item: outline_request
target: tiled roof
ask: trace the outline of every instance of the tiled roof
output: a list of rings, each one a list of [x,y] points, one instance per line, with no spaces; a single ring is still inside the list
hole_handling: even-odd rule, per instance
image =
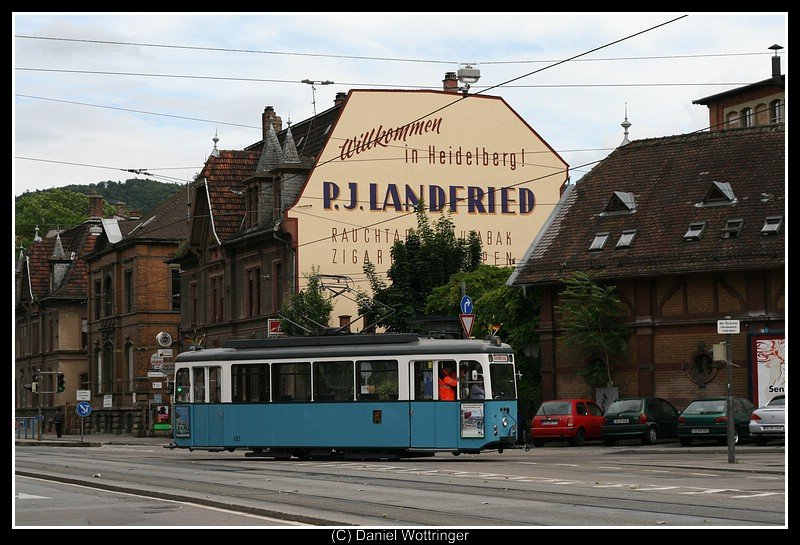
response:
[[[123,233],[124,240],[139,239],[159,239],[183,241],[187,236],[187,218],[188,200],[187,196],[188,188],[183,188],[169,199],[146,214],[142,215],[139,220],[127,220],[120,223],[120,228]]]
[[[48,297],[77,299],[85,299],[88,292],[88,286],[87,282],[88,268],[82,257],[93,250],[98,237],[89,234],[90,228],[98,225],[90,220],[61,233],[60,238],[66,259],[74,256],[67,272],[60,285],[51,291],[51,270],[50,263],[56,243],[55,237],[45,239],[32,243],[28,251],[28,273],[34,297],[39,300]]]
[[[226,241],[233,237],[237,232],[244,216],[245,206],[244,199],[241,193],[244,187],[242,182],[252,176],[258,163],[260,151],[219,150],[219,157],[210,156],[197,179],[201,183],[206,179],[215,232],[221,241]]]
[[[783,268],[785,261],[785,130],[782,124],[742,129],[698,133],[634,141],[615,150],[565,194],[560,204],[526,254],[510,282],[514,285],[559,282],[576,270],[601,270],[606,278],[618,278],[716,271]],[[715,182],[729,183],[735,197],[731,205],[699,206]],[[615,191],[633,193],[634,212],[604,212]],[[784,228],[778,235],[761,235],[766,217],[784,216]],[[744,219],[744,224],[736,238],[723,238],[723,231],[727,220]],[[707,222],[702,236],[693,241],[683,240],[689,226],[696,222]],[[588,248],[598,233],[610,233],[602,250],[589,252]],[[625,230],[636,230],[630,248],[614,248]]]

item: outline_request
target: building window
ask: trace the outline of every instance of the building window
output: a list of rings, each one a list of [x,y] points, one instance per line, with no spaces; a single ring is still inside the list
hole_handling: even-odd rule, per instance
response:
[[[261,271],[260,267],[253,267],[245,271],[246,296],[245,305],[245,317],[248,318],[259,316],[261,312],[260,304],[261,298],[261,287],[260,285]]]
[[[740,113],[741,123],[741,127],[752,127],[754,124],[753,110],[748,107],[742,109]]]
[[[726,221],[726,225],[723,229],[723,238],[737,238],[741,229],[743,225],[743,219],[732,219]]]
[[[125,347],[125,360],[126,374],[128,383],[125,389],[128,393],[129,392],[133,391],[135,365],[134,346],[132,343],[128,342]]]
[[[171,311],[181,311],[181,302],[180,297],[181,289],[180,268],[170,268],[171,278]]]
[[[761,230],[761,234],[764,235],[778,234],[782,228],[783,216],[776,216],[772,217],[767,217]]]
[[[196,327],[198,322],[197,323],[198,315],[198,286],[196,280],[190,283],[191,298],[190,315],[190,323],[192,327]]]
[[[784,105],[782,100],[778,99],[771,102],[769,106],[770,116],[770,123],[783,123],[783,109]]]
[[[222,275],[218,275],[210,277],[210,290],[209,313],[209,323],[218,323],[222,321],[224,313],[223,306],[224,301],[223,286],[223,279]]]
[[[738,201],[729,182],[721,182],[713,181],[707,190],[701,202],[696,204],[697,207],[703,207],[727,205],[736,203]]]
[[[133,311],[133,275],[132,270],[125,270],[124,273],[124,286],[125,308],[125,312],[129,313]]]
[[[597,251],[602,250],[605,244],[609,237],[610,233],[605,231],[604,233],[600,233],[596,234],[588,250],[591,251]]]
[[[630,192],[626,192],[614,191],[602,215],[613,215],[633,213],[636,209],[634,194]]]
[[[88,346],[88,320],[85,318],[81,318],[81,349],[85,350]]]
[[[102,298],[102,294],[101,283],[99,280],[94,282],[93,287],[93,306],[94,304],[93,315],[95,320],[99,320],[101,316]]]
[[[688,229],[684,236],[684,241],[694,241],[698,240],[703,233],[705,229],[707,222],[703,221],[690,224]]]
[[[629,248],[637,232],[636,230],[626,230],[622,232],[622,233],[616,245],[616,248]]]
[[[729,112],[726,117],[726,128],[730,129],[739,127],[739,112]]]
[[[282,261],[273,261],[272,266],[272,312],[278,312],[282,307],[282,284],[283,282]]]
[[[245,190],[245,227],[251,227],[258,224],[258,203],[259,185],[257,182],[248,186]]]
[[[30,339],[31,343],[30,352],[32,354],[36,354],[40,353],[39,344],[40,344],[39,333],[39,323],[38,318],[34,318],[34,320],[30,324]]]
[[[111,275],[106,275],[103,286],[103,316],[107,317],[112,315],[113,307],[112,303],[113,299],[112,288],[113,285]]]

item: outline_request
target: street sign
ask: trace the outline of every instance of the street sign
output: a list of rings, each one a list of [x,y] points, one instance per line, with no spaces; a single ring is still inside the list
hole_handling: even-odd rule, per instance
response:
[[[470,338],[472,328],[474,323],[475,315],[473,314],[464,313],[459,315],[460,319],[464,333],[466,338]]]
[[[92,411],[92,407],[90,403],[86,401],[80,401],[76,406],[76,412],[79,417],[84,418],[89,416]]]
[[[717,321],[717,334],[740,334],[740,321],[738,320],[723,319]]]
[[[461,300],[460,305],[461,313],[465,315],[469,315],[473,314],[474,307],[472,299],[468,295],[464,295]]]
[[[79,401],[90,401],[91,399],[91,390],[77,390],[76,393],[76,400]]]

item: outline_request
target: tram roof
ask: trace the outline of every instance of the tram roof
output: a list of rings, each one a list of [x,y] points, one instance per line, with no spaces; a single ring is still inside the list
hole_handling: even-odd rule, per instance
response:
[[[389,355],[495,353],[511,353],[512,349],[508,344],[502,343],[496,338],[492,340],[458,339],[446,339],[423,337],[413,334],[380,334],[368,335],[359,334],[355,335],[320,336],[312,337],[276,337],[264,339],[238,339],[226,341],[221,348],[217,348],[183,352],[177,356],[176,362],[195,361],[205,361],[242,360],[258,358],[280,359],[287,358],[352,357],[384,356]]]

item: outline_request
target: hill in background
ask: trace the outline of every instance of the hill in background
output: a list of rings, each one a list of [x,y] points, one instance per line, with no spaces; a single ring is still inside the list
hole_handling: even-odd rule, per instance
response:
[[[107,181],[85,185],[71,185],[25,193],[15,198],[15,245],[18,251],[19,247],[28,248],[38,225],[40,237],[54,229],[67,229],[88,219],[88,195],[94,192],[102,196],[106,202],[106,216],[113,215],[117,203],[125,202],[125,211],[137,211],[141,214],[145,214],[184,188],[183,184],[159,182],[154,180],[134,178],[123,182]]]

